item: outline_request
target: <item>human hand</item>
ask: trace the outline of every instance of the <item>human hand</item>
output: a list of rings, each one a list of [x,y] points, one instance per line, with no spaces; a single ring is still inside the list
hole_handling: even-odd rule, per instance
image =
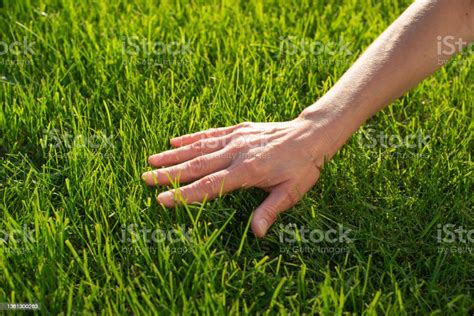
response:
[[[149,157],[150,166],[163,168],[147,172],[141,176],[148,185],[169,185],[173,183],[191,183],[176,189],[161,193],[157,198],[158,202],[167,207],[172,207],[184,200],[188,203],[200,202],[218,197],[225,193],[242,188],[256,187],[266,190],[269,194],[262,204],[255,210],[251,225],[254,234],[262,238],[276,219],[278,214],[295,205],[301,198],[318,180],[325,159],[337,150],[332,149],[328,137],[328,128],[325,124],[302,118],[298,118],[293,121],[273,123],[242,123],[234,126],[208,130],[171,139],[171,144],[175,149],[156,154]]]

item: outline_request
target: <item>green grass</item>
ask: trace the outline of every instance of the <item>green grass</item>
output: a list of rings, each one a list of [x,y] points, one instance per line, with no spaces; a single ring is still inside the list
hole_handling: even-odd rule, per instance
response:
[[[450,223],[456,228],[474,229],[473,210],[472,118],[474,82],[472,53],[458,58],[370,120],[325,167],[320,180],[298,205],[282,215],[264,240],[257,240],[248,229],[250,214],[266,195],[258,190],[237,191],[215,201],[166,210],[154,202],[159,190],[145,187],[139,176],[148,169],[146,156],[169,148],[169,137],[208,128],[248,121],[279,121],[291,119],[324,94],[377,35],[406,8],[410,1],[385,0],[315,1],[199,1],[156,4],[150,1],[96,1],[8,0],[0,3],[1,42],[33,42],[33,53],[19,54],[12,50],[0,56],[0,238],[0,302],[40,302],[42,314],[144,314],[299,313],[342,314],[470,314],[474,309],[474,259],[472,242],[439,243],[437,239],[440,227]],[[351,243],[285,241],[284,227],[290,224],[305,229],[327,231],[341,225],[350,230]],[[166,44],[174,50],[163,55],[129,54],[122,52],[123,38]],[[405,136],[419,134],[430,139],[427,143],[414,147],[373,145],[373,137],[380,134]],[[290,53],[285,45],[316,42],[325,43],[336,42],[335,50],[306,54],[309,50]],[[126,239],[141,228],[174,233],[172,238],[147,244],[148,238]],[[441,252],[452,245],[463,251]],[[350,55],[339,47],[349,43]]]

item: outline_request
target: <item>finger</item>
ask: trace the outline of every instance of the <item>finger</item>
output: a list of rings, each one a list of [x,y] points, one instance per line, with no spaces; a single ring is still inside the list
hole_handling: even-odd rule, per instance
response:
[[[214,139],[209,139],[197,141],[189,145],[166,151],[150,156],[148,159],[149,164],[154,167],[163,167],[175,165],[209,153],[215,152],[221,149],[225,146],[225,140],[218,138],[212,138]]]
[[[187,203],[201,202],[205,200],[210,200],[220,196],[225,193],[241,188],[248,187],[249,185],[245,180],[243,173],[235,169],[228,168],[209,175],[193,183],[175,190],[162,193],[157,197],[158,202],[168,207],[172,207],[181,203],[183,199]]]
[[[174,147],[179,147],[191,144],[199,140],[204,139],[215,137],[219,137],[227,135],[234,131],[239,125],[235,125],[229,127],[215,128],[190,134],[177,137],[170,140],[171,145]]]
[[[297,203],[299,198],[296,192],[291,192],[291,186],[285,184],[281,184],[273,189],[273,190],[259,207],[255,210],[251,224],[252,230],[256,236],[260,238],[264,237],[269,228],[275,221],[278,215],[279,214],[293,206]]]
[[[195,180],[228,167],[232,161],[231,155],[226,154],[226,150],[222,150],[206,155],[197,157],[191,160],[171,167],[159,169],[144,173],[143,177],[147,185],[167,185],[178,182],[179,183],[187,183]]]

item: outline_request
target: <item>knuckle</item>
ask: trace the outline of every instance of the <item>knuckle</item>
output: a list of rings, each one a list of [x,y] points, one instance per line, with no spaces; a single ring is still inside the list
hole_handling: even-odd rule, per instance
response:
[[[231,135],[230,138],[232,142],[239,141],[241,137],[242,138],[245,134],[245,130],[242,129],[234,131]]]
[[[208,150],[211,150],[219,148],[221,146],[222,142],[219,138],[210,138],[203,141],[202,149],[206,151]]]
[[[261,167],[257,159],[253,158],[247,158],[242,162],[242,166],[244,170],[246,170],[249,174],[254,175],[259,173],[261,169]]]
[[[202,142],[203,144],[202,140],[199,140],[195,142],[190,145],[191,148],[194,149],[200,149],[202,146]]]
[[[192,149],[199,152],[203,152],[205,148],[205,144],[204,140],[199,140],[190,145]]]
[[[161,173],[157,174],[157,179],[159,175],[160,177],[160,179],[165,179],[174,181],[175,179],[179,177],[180,173],[178,169],[175,167],[171,167],[164,170]]]
[[[300,195],[296,189],[292,190],[288,190],[286,193],[286,197],[290,204],[291,205],[293,206],[294,205],[299,201],[300,197]]]
[[[247,121],[243,122],[242,122],[237,125],[238,128],[246,128],[251,127],[251,123]]]
[[[202,156],[200,157],[195,158],[189,162],[189,166],[191,170],[191,171],[196,173],[201,171],[205,169],[206,161]]]
[[[242,151],[245,147],[246,149],[246,142],[241,139],[233,139],[231,142],[231,146],[234,151]]]
[[[273,134],[274,134],[280,131],[280,128],[276,127],[272,127],[268,132],[268,133]]]
[[[214,135],[220,131],[216,128],[211,128],[207,130],[206,133],[206,134],[211,136]]]
[[[200,189],[202,194],[203,193],[211,193],[220,190],[222,183],[221,179],[214,175],[210,175],[198,181],[198,186]]]
[[[261,147],[265,147],[267,145],[268,141],[265,137],[252,137],[247,140],[247,146],[253,148]]]

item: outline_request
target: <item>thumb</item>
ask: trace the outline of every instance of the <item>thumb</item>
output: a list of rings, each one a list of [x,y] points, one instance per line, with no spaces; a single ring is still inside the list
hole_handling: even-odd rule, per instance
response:
[[[268,196],[263,202],[255,211],[252,220],[251,227],[255,235],[260,238],[264,237],[267,231],[275,221],[279,213],[283,212],[297,203],[298,198],[295,194],[291,194],[291,190],[289,184],[280,184],[274,188]]]

